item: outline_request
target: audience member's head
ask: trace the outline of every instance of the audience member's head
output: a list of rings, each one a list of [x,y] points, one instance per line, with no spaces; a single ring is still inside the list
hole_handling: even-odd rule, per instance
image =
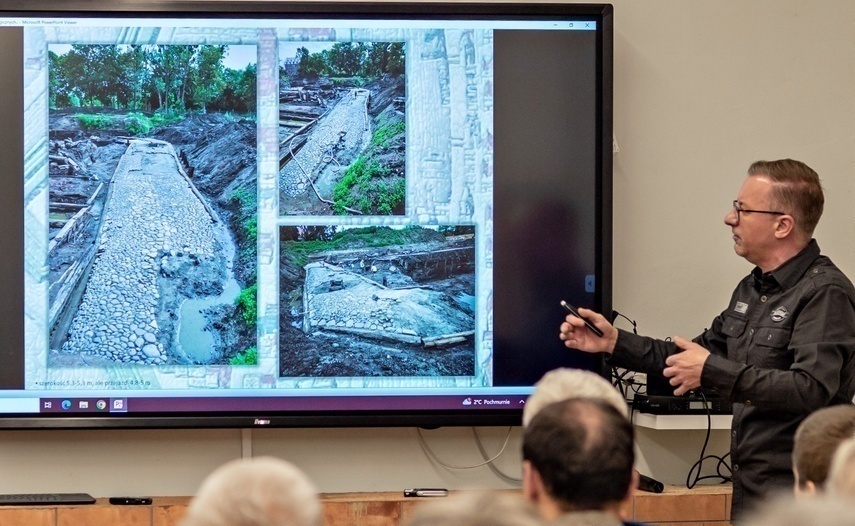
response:
[[[523,490],[526,497],[536,505],[545,519],[552,520],[565,513],[592,510],[604,511],[618,516],[621,505],[632,497],[632,491],[635,486],[633,430],[629,420],[610,404],[595,398],[576,398],[553,403],[540,410],[525,429],[523,440]]]
[[[213,471],[203,482],[197,495],[192,501],[182,526],[320,526],[321,508],[315,487],[301,471],[286,461],[271,457],[259,457],[252,459],[231,461]]]
[[[821,496],[811,499],[794,499],[790,496],[772,500],[759,508],[745,521],[745,526],[855,526],[855,514],[851,503],[826,496]]]
[[[853,437],[841,443],[833,457],[826,486],[829,493],[839,498],[851,501],[855,501],[855,435]]]
[[[534,391],[527,400],[523,412],[523,426],[527,426],[534,416],[544,407],[555,402],[576,398],[592,398],[601,399],[611,404],[624,416],[628,416],[628,407],[626,401],[619,391],[604,378],[590,371],[566,368],[560,368],[548,372],[536,383]]]
[[[806,418],[799,426],[795,435],[792,457],[795,480],[795,491],[797,495],[813,495],[822,491],[828,476],[831,459],[840,443],[855,435],[855,405],[838,405],[817,410]]]
[[[518,495],[497,491],[492,492],[465,492],[446,498],[432,500],[421,503],[415,510],[407,524],[409,526],[540,526],[544,524],[533,507]]]

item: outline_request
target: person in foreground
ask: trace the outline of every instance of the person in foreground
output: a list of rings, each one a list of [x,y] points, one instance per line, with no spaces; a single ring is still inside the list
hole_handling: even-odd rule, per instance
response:
[[[781,497],[771,500],[758,508],[758,510],[750,514],[745,523],[749,526],[855,526],[855,507],[849,502],[829,496],[819,496],[818,498],[793,500],[791,494],[789,498]]]
[[[567,368],[559,368],[547,372],[535,385],[534,391],[527,399],[523,411],[523,427],[525,427],[543,407],[555,402],[573,398],[593,398],[600,399],[614,406],[620,413],[628,418],[628,404],[624,398],[617,389],[601,376],[589,371]]]
[[[855,504],[855,436],[839,445],[832,459],[826,486],[829,494],[849,502]]]
[[[586,329],[581,319],[569,315],[560,328],[560,337],[567,347],[593,353],[607,353],[611,364],[666,377],[679,396],[699,388],[710,389],[734,403],[731,446],[733,478],[732,520],[739,520],[744,510],[753,506],[768,493],[790,489],[794,482],[791,463],[793,437],[799,423],[813,411],[826,406],[851,402],[855,388],[855,289],[849,279],[825,256],[812,236],[823,210],[824,198],[818,174],[800,161],[787,159],[775,161],[758,161],[750,166],[747,177],[723,222],[731,229],[735,253],[756,266],[737,286],[727,308],[713,320],[711,327],[691,341],[677,336],[672,343],[616,330],[601,314],[582,308],[578,313],[604,332],[603,338]]]
[[[439,499],[422,503],[417,507],[407,522],[407,526],[542,526],[546,525],[540,518],[535,509],[518,495],[497,491],[490,492],[463,492],[444,499]]]
[[[632,502],[633,490],[637,484],[634,464],[633,430],[629,420],[612,406],[602,400],[590,398],[574,398],[553,403],[541,409],[523,431],[523,495],[535,505],[544,519],[560,525],[617,526],[624,524],[621,519],[621,509]]]
[[[321,507],[315,487],[299,469],[286,461],[272,457],[258,457],[252,459],[231,461],[213,471],[203,482],[197,494],[190,505],[182,526],[321,526]]]
[[[848,404],[824,408],[813,413],[800,424],[794,437],[793,460],[793,471],[795,479],[794,491],[796,496],[816,496],[824,491],[833,456],[841,443],[855,436],[855,405]]]

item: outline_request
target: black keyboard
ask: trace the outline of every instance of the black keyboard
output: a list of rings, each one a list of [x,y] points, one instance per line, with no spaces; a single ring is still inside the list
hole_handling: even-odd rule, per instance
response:
[[[91,504],[95,503],[95,499],[91,495],[84,493],[40,493],[36,494],[0,494],[0,505],[43,505],[66,504]]]

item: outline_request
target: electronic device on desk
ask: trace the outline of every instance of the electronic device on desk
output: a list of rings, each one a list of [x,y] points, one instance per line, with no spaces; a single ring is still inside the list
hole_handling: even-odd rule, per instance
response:
[[[86,493],[40,493],[38,494],[4,494],[0,495],[0,505],[63,505],[94,504],[96,501],[92,496]]]
[[[633,409],[640,412],[662,415],[672,414],[677,415],[708,414],[732,414],[732,404],[719,398],[707,396],[706,401],[698,396],[664,396],[636,395],[633,401]]]
[[[691,394],[684,396],[673,396],[674,387],[663,379],[648,375],[647,382],[647,394],[635,394],[632,405],[633,409],[640,412],[663,415],[671,414],[680,415],[705,414],[732,414],[732,403],[725,400],[715,393],[706,391],[703,396]]]

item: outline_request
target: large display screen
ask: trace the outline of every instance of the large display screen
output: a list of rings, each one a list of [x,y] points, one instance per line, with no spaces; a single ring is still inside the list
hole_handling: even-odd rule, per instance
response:
[[[611,7],[602,5],[241,3],[88,4],[74,12],[66,2],[40,2],[38,8],[0,8],[3,137],[2,174],[3,311],[0,386],[0,427],[403,425],[516,423],[533,383],[550,368],[568,366],[601,371],[601,359],[568,353],[557,336],[562,301],[611,312]]]

